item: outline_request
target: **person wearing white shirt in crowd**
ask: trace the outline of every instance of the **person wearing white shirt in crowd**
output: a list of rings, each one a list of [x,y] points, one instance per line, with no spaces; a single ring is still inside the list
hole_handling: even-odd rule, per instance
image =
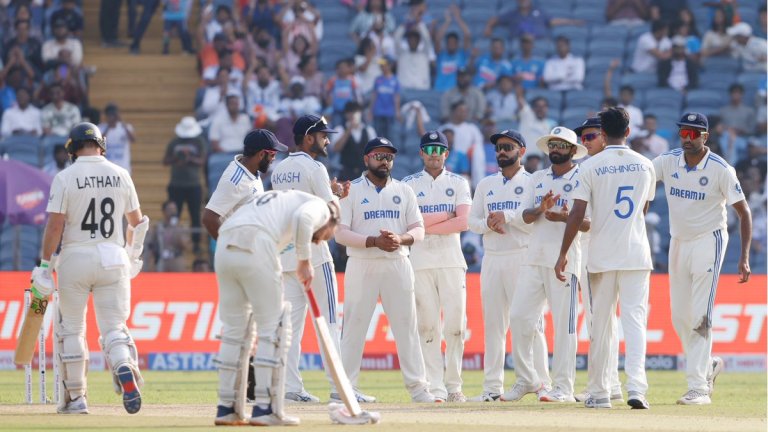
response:
[[[486,160],[483,136],[479,128],[473,123],[467,121],[469,115],[466,104],[461,101],[454,103],[451,107],[449,121],[440,127],[441,130],[448,128],[454,132],[452,151],[466,155],[470,162],[471,184],[474,189],[480,181],[485,175],[485,168]]]
[[[556,43],[557,56],[551,57],[546,61],[543,73],[543,79],[549,89],[561,91],[568,90],[581,90],[585,76],[585,66],[583,58],[574,56],[570,51],[570,40],[564,36],[557,36]]]
[[[548,117],[549,104],[546,98],[539,96],[532,99],[530,104],[525,100],[523,87],[519,85],[516,90],[517,100],[519,108],[518,115],[520,120],[519,125],[519,130],[521,134],[527,142],[534,142],[540,137],[548,134],[556,124],[555,120]],[[543,158],[543,153],[537,149],[529,148],[528,155],[535,154]]]
[[[104,111],[107,122],[99,124],[99,128],[109,144],[109,150],[106,155],[108,160],[131,172],[131,157],[130,146],[134,143],[135,139],[134,130],[131,124],[123,122],[120,115],[118,107],[114,104],[108,104]]]
[[[650,159],[652,159],[665,152],[669,149],[669,144],[667,140],[657,134],[657,120],[656,116],[652,114],[647,114],[644,119],[644,128],[645,136],[642,140],[644,147],[642,154]]]
[[[644,117],[641,109],[634,105],[635,90],[631,85],[625,84],[620,87],[619,92],[619,102],[617,106],[624,108],[630,116],[630,129],[631,133],[630,138],[637,132],[642,129]],[[613,75],[615,71],[621,63],[620,59],[615,59],[611,61],[604,77],[604,85],[603,89],[605,98],[613,98]]]
[[[3,138],[7,138],[13,135],[27,135],[38,136],[42,135],[42,119],[40,110],[34,106],[30,104],[31,96],[29,89],[25,87],[21,87],[16,90],[16,100],[17,104],[7,109],[3,112],[2,119],[0,126],[0,134]]]
[[[741,60],[744,71],[755,72],[766,72],[766,56],[767,44],[766,39],[753,36],[751,26],[745,22],[741,22],[727,29],[727,34],[733,38],[730,47],[732,57]]]
[[[318,98],[314,96],[308,96],[304,94],[305,86],[305,79],[300,76],[295,76],[291,78],[288,92],[280,101],[278,111],[282,117],[295,118],[305,115],[307,115],[321,111],[322,107]]]
[[[64,93],[61,85],[57,83],[53,83],[49,88],[49,93],[51,98],[51,102],[43,107],[41,111],[43,130],[44,135],[67,136],[72,127],[81,122],[81,116],[79,108],[75,105],[64,100]],[[112,150],[110,142],[110,152]]]
[[[377,49],[377,55],[380,57],[396,58],[396,44],[394,39],[390,32],[386,31],[385,26],[385,22],[380,16],[375,17],[370,31],[365,35],[372,40]]]
[[[202,80],[207,84],[215,84],[217,79],[218,69],[225,68],[230,71],[229,78],[229,82],[233,87],[240,88],[242,87],[245,76],[244,71],[234,65],[233,51],[228,48],[218,52],[218,63],[209,66],[202,71]]]
[[[246,112],[250,115],[258,115],[263,112],[269,120],[276,121],[278,117],[277,112],[280,102],[280,97],[282,90],[280,82],[273,77],[269,69],[265,66],[260,66],[256,71],[255,80],[252,73],[246,74],[246,78],[244,82],[244,92],[246,100]]]
[[[237,95],[242,106],[243,97],[241,92],[241,88],[231,85],[229,79],[231,70],[227,68],[220,68],[217,72],[216,84],[205,88],[201,102],[197,109],[198,118],[205,119],[209,119],[217,114],[226,110],[225,103],[225,98],[229,95]]]
[[[654,21],[651,27],[651,31],[643,34],[639,37],[633,57],[631,68],[635,73],[655,73],[657,69],[657,64],[658,60],[664,60],[671,57],[671,41],[667,36],[669,26],[662,21]]]
[[[497,123],[504,122],[516,122],[519,120],[518,113],[519,109],[517,99],[515,92],[515,85],[513,77],[506,75],[501,75],[497,81],[496,88],[490,91],[486,96],[487,103],[491,118]]]
[[[245,137],[251,129],[251,121],[249,116],[239,111],[239,99],[234,95],[229,95],[226,99],[226,112],[217,114],[212,120],[209,132],[209,139],[212,152],[234,152],[239,150]]]
[[[353,180],[359,177],[365,169],[362,159],[363,155],[363,149],[369,141],[377,136],[377,131],[363,120],[362,107],[357,101],[348,101],[344,108],[344,116],[346,121],[344,125],[339,125],[334,128],[336,132],[332,139],[334,153],[339,153],[342,167],[339,178],[343,180]]]
[[[73,66],[78,66],[82,63],[83,55],[83,49],[81,41],[70,36],[70,32],[65,21],[58,21],[53,24],[52,30],[54,38],[43,43],[41,50],[41,55],[43,62],[56,61],[59,57],[59,52],[63,50],[69,51],[71,55],[69,63]]]
[[[397,50],[397,76],[402,89],[406,89],[429,90],[431,87],[430,72],[430,67],[436,58],[427,32],[423,23],[416,28],[406,31],[403,26],[399,27],[394,36]]]

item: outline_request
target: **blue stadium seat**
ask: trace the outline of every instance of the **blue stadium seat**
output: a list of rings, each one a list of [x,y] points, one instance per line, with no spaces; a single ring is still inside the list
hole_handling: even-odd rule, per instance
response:
[[[623,40],[622,41],[606,39],[593,39],[588,43],[588,52],[590,56],[616,58],[621,59],[624,57],[625,47]]]
[[[442,92],[433,90],[422,90],[406,89],[401,92],[402,98],[402,102],[404,103],[415,100],[419,100],[424,105],[431,117],[436,119],[440,117],[440,104]]]
[[[736,74],[740,69],[739,61],[729,57],[709,57],[702,60],[702,70],[708,72],[716,72]]]
[[[575,56],[585,58],[588,52],[587,43],[586,39],[576,39],[570,41],[570,52]]]
[[[766,74],[763,72],[742,72],[738,77],[736,81],[744,86],[745,90],[749,92],[755,92],[760,86],[766,82]]]
[[[641,35],[645,33],[650,31],[650,24],[641,24],[643,25],[634,26],[629,28],[629,36],[628,34],[629,39],[636,39]]]
[[[553,40],[549,39],[538,39],[534,42],[534,46],[532,52],[533,56],[536,57],[544,58],[544,59],[548,58],[555,53],[555,45]]]
[[[553,27],[551,33],[553,38],[560,36],[564,36],[572,41],[577,40],[587,40],[589,32],[589,27],[585,26],[557,26]]]
[[[622,76],[621,81],[621,85],[631,85],[635,90],[642,89],[646,89],[653,88],[657,86],[658,80],[656,73],[630,73]]]
[[[568,125],[578,125],[582,123],[589,115],[597,111],[597,109],[581,106],[575,107],[566,107],[562,112],[560,117],[561,119],[561,124]],[[574,118],[579,118],[580,120],[573,121]]]
[[[577,5],[573,10],[569,16],[570,18],[583,20],[590,24],[601,24],[605,22],[605,7],[598,5],[584,5],[586,6]]]
[[[55,146],[59,144],[64,145],[68,138],[61,136],[50,135],[43,137],[40,143],[41,161],[41,166],[44,167],[49,163],[54,162],[53,154],[53,150]]]
[[[11,136],[3,140],[1,146],[10,159],[17,160],[39,168],[41,163],[40,158],[40,142],[39,138],[34,136],[17,135],[15,136]]]
[[[606,4],[606,0],[575,0],[574,5],[575,3],[575,7],[582,7],[586,6],[595,7],[599,7],[605,9]]]
[[[550,111],[556,112],[561,109],[563,97],[562,92],[538,88],[526,90],[526,100],[530,103],[534,98],[539,97],[543,97],[547,99]]]
[[[570,12],[573,7],[574,0],[539,0],[535,2],[539,8],[551,16],[567,16]]]
[[[600,108],[600,104],[603,98],[603,93],[601,92],[589,90],[574,90],[565,92],[565,97],[563,107],[565,110],[573,108],[578,108],[596,111]]]
[[[624,26],[612,25],[608,24],[606,25],[595,25],[591,27],[590,39],[593,41],[609,41],[615,44],[621,41],[626,41],[629,34],[628,28]]]
[[[700,110],[704,108],[719,108],[726,104],[727,100],[727,94],[721,91],[704,89],[696,89],[688,92],[686,100],[686,106],[690,109]]]
[[[221,176],[228,165],[233,159],[236,153],[213,153],[209,155],[207,162],[207,177],[209,196],[212,195],[215,190]]]
[[[709,71],[700,73],[699,80],[699,88],[704,88],[712,90],[716,90],[726,92],[730,85],[732,85],[735,81],[735,73],[718,71]]]
[[[679,112],[682,107],[684,100],[683,94],[671,88],[651,88],[641,92],[636,93],[640,96],[640,107],[646,110],[652,110],[658,108],[669,108]]]

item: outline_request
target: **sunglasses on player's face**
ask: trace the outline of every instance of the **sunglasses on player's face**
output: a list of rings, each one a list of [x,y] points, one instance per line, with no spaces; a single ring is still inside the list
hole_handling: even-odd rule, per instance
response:
[[[564,141],[560,141],[555,140],[551,141],[548,141],[547,146],[549,150],[559,149],[563,150],[568,149],[573,146],[571,145],[573,144]]]
[[[367,155],[371,158],[372,158],[377,161],[381,161],[392,162],[394,159],[395,155],[391,153],[376,152],[372,152]]]
[[[275,150],[264,149],[263,151],[269,156],[274,157],[276,155],[277,151]]]
[[[680,128],[679,133],[680,138],[693,140],[697,139],[702,135],[702,131],[701,131],[694,129],[681,129]]]
[[[598,133],[590,133],[586,134],[583,134],[581,137],[582,142],[589,142],[596,139],[596,138],[601,135]]]
[[[514,145],[510,143],[497,143],[495,147],[496,151],[496,152],[500,152],[505,151],[503,152],[515,150],[517,147]]]
[[[436,154],[438,155],[442,155],[448,150],[445,147],[437,145],[427,145],[423,147],[422,146],[422,150],[425,154],[430,155]]]

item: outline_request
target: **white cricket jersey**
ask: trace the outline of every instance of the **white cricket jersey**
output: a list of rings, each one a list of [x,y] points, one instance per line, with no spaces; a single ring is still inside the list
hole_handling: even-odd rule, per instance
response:
[[[651,270],[653,267],[643,211],[646,202],[654,200],[655,194],[655,175],[653,164],[645,157],[623,145],[606,146],[603,151],[583,162],[580,166],[580,186],[573,191],[571,198],[586,201],[592,210],[591,225],[591,235],[588,257],[587,268],[590,273],[624,270]]]
[[[425,170],[403,178],[402,182],[412,188],[415,194],[421,214],[436,213],[455,213],[458,206],[472,204],[469,185],[466,179],[444,169],[435,179]],[[455,267],[468,268],[462,252],[459,232],[450,234],[426,234],[424,240],[411,246],[411,253],[410,257],[414,270]]]
[[[228,231],[245,226],[253,226],[267,233],[277,243],[277,249],[283,249],[290,243],[294,243],[296,247],[296,254],[299,259],[306,259],[311,257],[310,246],[313,234],[329,221],[330,215],[326,202],[310,194],[299,191],[269,191],[261,195],[237,209],[220,227],[220,236],[224,236]],[[240,244],[247,245],[251,240],[240,236],[226,235],[229,240],[228,244]]]
[[[524,263],[531,265],[553,267],[557,261],[566,225],[564,222],[551,222],[542,214],[531,225],[530,241]],[[579,165],[575,165],[572,169],[560,177],[556,177],[551,168],[540,170],[532,174],[532,183],[534,187],[534,202],[532,208],[539,206],[544,196],[551,190],[554,195],[561,195],[551,210],[557,213],[566,203],[569,209],[573,209],[573,201],[572,197],[574,190],[580,186],[579,173]],[[568,252],[565,271],[579,277],[581,266],[581,247],[580,240],[582,232],[578,232],[576,237]]]
[[[218,181],[216,189],[205,207],[221,216],[221,218],[225,220],[235,212],[239,207],[253,199],[257,195],[264,193],[263,183],[258,175],[254,175],[245,168],[239,161],[242,155],[236,155],[234,159],[227,167]]]
[[[479,183],[475,191],[469,218],[470,230],[479,234],[483,234],[483,244],[485,253],[497,255],[520,250],[528,247],[529,241],[530,226],[522,221],[522,213],[527,208],[532,207],[533,201],[533,186],[530,175],[521,167],[511,179],[507,179],[501,172],[483,178]],[[504,227],[506,234],[500,234],[493,231],[486,225],[489,214],[497,211],[504,211],[506,223]]]
[[[47,210],[50,213],[60,213],[65,215],[65,224],[61,246],[90,244],[109,242],[124,247],[123,226],[123,215],[139,208],[139,202],[132,179],[126,170],[100,156],[80,156],[74,163],[56,175],[52,182]]]
[[[727,218],[726,205],[732,205],[745,199],[734,169],[722,158],[707,149],[707,153],[697,166],[691,168],[686,165],[683,149],[675,149],[656,157],[653,161],[657,180],[664,183],[669,208],[670,232],[672,237],[684,240],[691,240],[704,235],[710,234],[718,229],[727,230]]]
[[[271,182],[273,190],[299,190],[316,196],[327,202],[334,200],[326,167],[302,151],[290,154],[273,168]],[[313,268],[333,260],[327,242],[323,241],[318,244],[311,244]],[[289,244],[281,253],[281,261],[284,272],[294,271],[297,265],[294,244]]]
[[[379,236],[382,229],[391,231],[396,234],[403,234],[407,232],[409,226],[419,223],[423,225],[423,219],[419,211],[416,197],[412,189],[404,183],[390,178],[385,186],[380,189],[368,180],[363,172],[362,176],[352,181],[348,196],[340,201],[341,207],[341,220],[340,224],[348,227],[354,232],[367,236]],[[401,246],[397,252],[386,252],[376,247],[366,248],[347,247],[347,256],[361,258],[385,258],[394,259],[408,256],[409,250],[407,246]]]

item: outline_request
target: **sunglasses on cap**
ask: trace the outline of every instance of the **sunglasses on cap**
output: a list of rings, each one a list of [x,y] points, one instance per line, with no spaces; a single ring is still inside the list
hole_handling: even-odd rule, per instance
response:
[[[701,131],[694,129],[680,129],[679,132],[679,137],[686,139],[690,139],[693,140],[697,139],[702,135],[702,131]]]
[[[323,117],[325,116],[321,116],[319,120],[306,129],[304,135],[307,135],[311,129],[315,127],[319,124],[323,124],[323,125],[327,126],[327,120]]]
[[[383,161],[392,162],[394,159],[395,155],[391,153],[376,152],[372,152],[367,155],[371,158],[372,158],[377,161]]]
[[[598,133],[589,133],[587,134],[583,134],[581,137],[582,142],[588,142],[593,140],[597,138],[600,134]]]
[[[511,151],[516,149],[516,148],[513,144],[507,143],[497,143],[495,146],[496,152],[507,151]]]
[[[448,150],[445,147],[437,145],[427,145],[423,147],[422,146],[422,150],[425,154],[430,155],[436,154],[438,155],[442,155]]]

